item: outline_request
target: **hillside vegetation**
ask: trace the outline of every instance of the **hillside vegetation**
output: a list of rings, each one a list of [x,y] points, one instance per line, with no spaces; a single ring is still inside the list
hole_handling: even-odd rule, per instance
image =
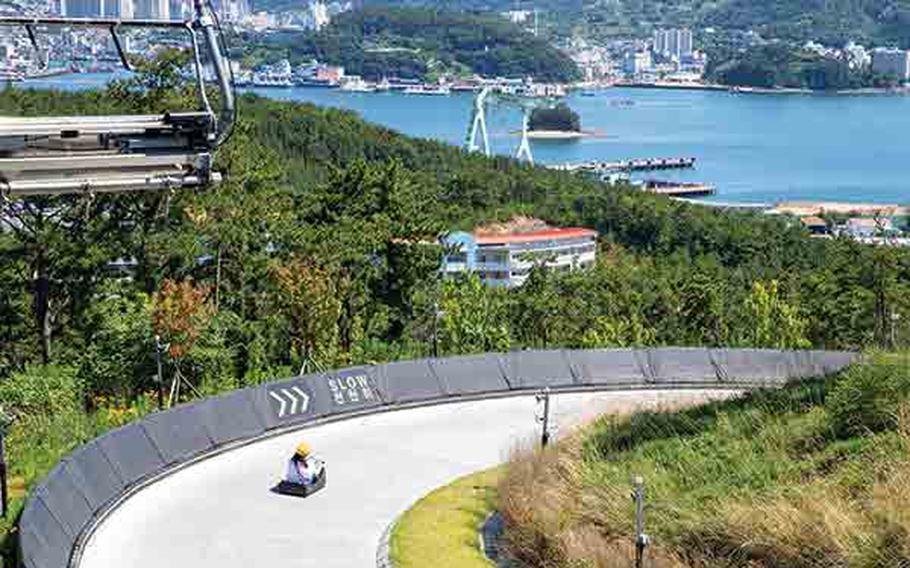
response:
[[[539,9],[541,24],[546,31],[559,23],[562,32],[567,32],[572,24],[576,31],[597,37],[648,36],[654,28],[686,26],[693,28],[713,27],[724,30],[755,31],[764,36],[803,42],[810,39],[836,45],[852,40],[866,44],[889,44],[910,48],[910,5],[904,0],[777,0],[766,1],[746,0],[540,0],[536,2],[505,0],[363,0],[363,5],[376,8],[399,7],[443,8],[455,11],[481,11],[495,13],[515,9]],[[293,5],[285,0],[258,0],[254,4],[259,10]]]
[[[632,565],[634,507],[630,495],[632,477],[642,475],[646,485],[646,530],[654,543],[648,550],[648,567],[747,567],[751,568],[896,567],[910,564],[910,384],[910,353],[875,355],[832,380],[793,385],[779,392],[759,392],[731,402],[719,402],[680,412],[644,412],[625,419],[605,417],[577,435],[542,453],[525,453],[513,459],[499,488],[498,502],[506,520],[508,545],[512,554],[528,566],[607,568]]]
[[[525,78],[530,76],[539,81],[566,82],[577,79],[580,75],[573,61],[547,43],[497,15],[452,11],[441,8],[394,8],[369,7],[338,15],[328,27],[318,32],[271,34],[262,37],[252,36],[246,44],[248,53],[255,54],[256,48],[267,47],[271,58],[281,53],[293,62],[314,58],[320,61],[345,66],[346,72],[375,80],[385,77],[422,78],[446,73]]]
[[[631,1],[585,0],[583,11],[590,31],[598,35],[636,34],[643,35],[656,27],[687,26],[695,28],[712,27],[729,30],[756,31],[763,36],[799,41],[814,40],[837,45],[852,40],[865,43],[910,45],[910,6],[902,0],[774,0],[770,1],[738,0],[653,0]]]

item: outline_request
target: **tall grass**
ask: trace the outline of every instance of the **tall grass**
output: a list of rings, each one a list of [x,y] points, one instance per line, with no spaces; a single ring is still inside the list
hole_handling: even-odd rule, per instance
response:
[[[515,454],[499,487],[499,506],[506,520],[508,548],[526,566],[565,567],[609,567],[630,565],[635,526],[630,479],[639,474],[646,479],[646,527],[654,542],[649,551],[649,566],[732,567],[910,567],[910,374],[906,356],[874,356],[831,381],[810,383],[676,412],[644,412],[622,419],[605,418],[545,452],[526,451]]]

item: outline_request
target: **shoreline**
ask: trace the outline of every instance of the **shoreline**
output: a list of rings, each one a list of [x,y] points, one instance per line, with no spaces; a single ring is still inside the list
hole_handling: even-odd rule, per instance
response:
[[[570,131],[548,130],[528,130],[528,138],[534,140],[577,140],[587,138],[606,138],[607,134],[604,132],[593,130]],[[513,135],[521,136],[521,130],[512,131]]]
[[[540,140],[576,140],[586,136],[585,132],[575,131],[543,130],[529,130],[527,135],[529,139]]]
[[[712,83],[684,83],[662,82],[617,82],[607,86],[606,88],[619,88],[694,91],[729,92],[733,94],[778,95],[845,96],[866,96],[905,95],[910,94],[910,88],[906,87],[888,88],[868,87],[852,89],[824,90],[816,90],[801,88],[778,87],[766,88],[761,87],[731,86]]]

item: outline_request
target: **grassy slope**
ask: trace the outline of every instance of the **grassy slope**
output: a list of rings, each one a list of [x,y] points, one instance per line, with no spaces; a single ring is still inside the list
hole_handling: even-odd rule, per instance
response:
[[[430,566],[437,568],[481,568],[490,566],[478,546],[478,528],[493,508],[493,493],[502,471],[497,468],[466,476],[426,495],[401,516],[393,529],[390,546],[390,555],[397,568],[419,568]]]
[[[651,555],[654,566],[798,566],[905,566],[910,560],[910,420],[906,404],[910,383],[910,356],[876,357],[875,362],[857,366],[835,381],[814,383],[675,413],[643,413],[625,421],[602,420],[577,438],[541,455],[526,455],[513,461],[500,487],[499,504],[508,520],[511,547],[528,565],[571,566],[582,560],[592,566],[626,565],[616,558],[629,558],[633,515],[629,483],[634,475],[644,475],[647,488],[647,531],[654,539]]]

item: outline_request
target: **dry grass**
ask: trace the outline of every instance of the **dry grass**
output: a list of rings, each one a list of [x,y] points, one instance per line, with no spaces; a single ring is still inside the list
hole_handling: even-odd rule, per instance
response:
[[[506,524],[506,546],[509,554],[524,565],[543,568],[560,567],[632,568],[634,551],[633,542],[624,531],[594,521],[588,512],[595,503],[629,501],[629,492],[615,487],[604,487],[593,499],[584,487],[581,460],[583,441],[580,435],[576,434],[541,452],[530,449],[515,450],[509,463],[508,473],[498,485],[498,504]],[[670,551],[652,550],[651,568],[677,568],[685,565]]]
[[[604,421],[543,452],[516,452],[499,487],[499,507],[506,520],[509,551],[527,566],[550,568],[624,568],[632,565],[634,530],[630,480],[633,474],[645,474],[648,494],[647,530],[654,540],[648,551],[648,568],[741,568],[910,568],[910,408],[905,403],[895,421],[899,428],[852,438],[837,438],[822,402],[803,397],[799,405],[726,403],[710,411],[684,419],[635,417],[648,435],[630,442],[628,421],[609,424]],[[663,439],[654,426],[670,425],[672,431]],[[592,439],[602,444],[592,451]]]

